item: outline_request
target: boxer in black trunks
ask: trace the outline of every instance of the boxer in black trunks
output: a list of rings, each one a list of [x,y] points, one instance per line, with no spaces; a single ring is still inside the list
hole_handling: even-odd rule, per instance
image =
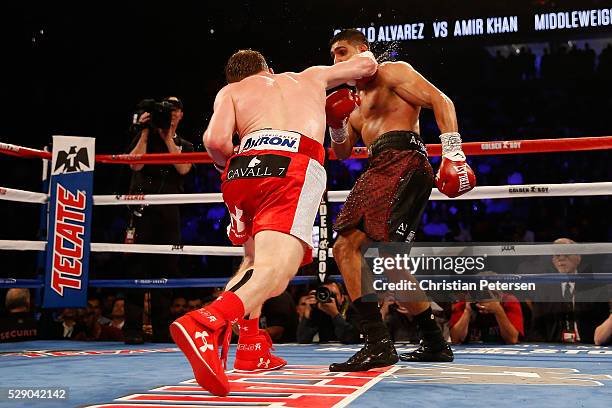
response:
[[[371,152],[369,167],[358,179],[335,223],[334,229],[339,234],[332,251],[352,300],[360,313],[365,341],[364,347],[347,361],[330,365],[330,371],[361,371],[393,364],[398,361],[398,356],[380,314],[376,295],[372,287],[362,284],[361,278],[362,246],[368,242],[411,242],[434,184],[448,197],[456,197],[475,187],[475,177],[462,151],[455,110],[452,101],[405,62],[387,62],[380,65],[374,76],[356,81],[357,93],[345,88],[330,94],[327,99],[326,110],[334,152],[340,160],[349,157],[356,142],[360,137]],[[422,300],[400,303],[414,315],[422,342],[415,352],[402,354],[400,358],[405,361],[427,361],[446,362],[453,361],[453,354],[435,321],[428,301]],[[422,107],[433,109],[441,135],[443,156],[439,171],[435,177],[428,161],[425,147],[419,135],[419,114]],[[344,30],[333,37],[330,43],[334,63],[338,63],[370,48],[364,35],[359,30]]]

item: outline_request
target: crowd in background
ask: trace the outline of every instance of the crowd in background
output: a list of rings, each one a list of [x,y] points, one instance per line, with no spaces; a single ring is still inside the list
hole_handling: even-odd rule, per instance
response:
[[[445,338],[452,343],[517,344],[524,341],[605,345],[612,342],[612,300],[610,286],[596,281],[558,282],[542,284],[538,291],[527,296],[498,291],[478,295],[459,291],[456,295],[464,300],[449,302],[432,302],[432,309]],[[172,342],[168,329],[169,324],[183,314],[209,304],[222,292],[223,288],[163,290],[171,293],[169,305],[165,310],[158,310],[159,316],[153,316],[150,291],[145,292],[141,319],[143,338],[135,343],[126,325],[125,293],[114,290],[89,290],[86,308],[42,309],[35,307],[29,289],[14,288],[7,291],[5,297],[5,312],[0,318],[0,342],[41,339],[95,341],[124,341],[128,344],[139,344],[146,342]],[[341,282],[329,281],[321,285],[328,289],[329,297],[321,299],[314,286],[292,285],[282,294],[268,300],[263,306],[260,325],[276,343],[295,342],[303,344],[333,342],[348,344],[361,343],[360,319]],[[380,297],[380,312],[393,341],[415,343],[419,339],[414,318],[402,302],[411,299],[405,296],[400,300],[389,295]],[[587,274],[591,266],[578,255],[555,255],[548,258],[544,271],[561,274]],[[554,244],[571,244],[572,240],[560,238]],[[163,324],[151,325],[154,317]]]

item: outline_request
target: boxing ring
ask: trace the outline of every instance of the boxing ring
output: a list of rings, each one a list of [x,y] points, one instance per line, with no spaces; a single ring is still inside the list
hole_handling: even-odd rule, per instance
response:
[[[612,399],[612,348],[580,345],[522,344],[511,346],[487,345],[454,346],[455,359],[453,363],[410,364],[401,362],[392,367],[361,373],[329,373],[326,368],[330,362],[343,361],[359,349],[361,345],[319,344],[306,345],[276,344],[276,353],[290,364],[281,370],[254,374],[228,372],[232,393],[226,397],[213,397],[196,385],[187,361],[174,344],[151,344],[128,346],[121,343],[62,341],[34,341],[18,343],[0,343],[0,405],[12,406],[147,407],[194,407],[209,406],[240,407],[251,406],[284,407],[405,406],[413,404],[425,407],[456,406],[485,406],[514,407],[518,405],[549,407],[607,407]],[[588,151],[612,149],[612,137],[577,138],[463,143],[466,156]],[[612,193],[612,182],[481,186],[454,200],[544,197],[607,196]],[[217,246],[117,244],[91,242],[91,252],[104,252],[228,256],[241,256],[242,248]],[[221,193],[207,194],[93,196],[93,205],[116,205],[205,204],[222,202]],[[89,287],[138,287],[145,288],[216,287],[225,285],[226,278],[189,279],[113,280],[89,280]],[[96,162],[122,164],[212,163],[205,153],[114,155],[96,155]],[[515,251],[522,254],[547,255],[556,253],[612,254],[612,243],[568,244],[561,251],[553,245],[516,245]],[[54,388],[66,390],[66,399],[29,400],[6,399],[7,388],[26,389]],[[49,194],[0,187],[0,199],[17,202],[47,204]],[[19,146],[0,143],[0,153],[24,158],[51,159],[51,153]],[[45,251],[46,241],[0,240],[0,249],[16,251]],[[44,284],[40,279],[0,278],[0,287],[23,287],[40,289]],[[328,191],[328,202],[343,202],[348,191]],[[466,248],[429,248],[430,253],[460,254]],[[292,283],[316,282],[316,276],[297,276]],[[353,158],[367,158],[366,148],[355,148]],[[430,156],[440,155],[440,145],[427,145]],[[397,344],[398,352],[412,351],[416,345]],[[430,200],[451,200],[434,190]],[[233,355],[231,351],[228,367],[233,367]],[[333,257],[332,250],[325,250],[328,256]]]

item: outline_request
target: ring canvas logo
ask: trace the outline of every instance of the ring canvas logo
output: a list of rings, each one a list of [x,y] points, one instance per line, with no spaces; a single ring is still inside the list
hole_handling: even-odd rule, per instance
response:
[[[95,139],[89,138],[54,136],[53,143],[52,177],[50,188],[49,219],[49,232],[47,246],[46,272],[43,307],[84,307],[86,303],[90,241],[92,196],[93,184],[93,171],[95,159]]]

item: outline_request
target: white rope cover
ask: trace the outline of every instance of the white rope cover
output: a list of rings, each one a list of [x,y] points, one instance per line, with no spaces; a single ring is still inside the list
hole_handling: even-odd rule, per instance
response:
[[[118,195],[114,196],[108,195],[94,195],[93,200],[95,205],[114,205],[137,204],[192,204],[215,203],[223,203],[222,194],[220,193],[204,193],[200,194],[162,194],[140,195]]]
[[[523,185],[485,186],[478,187],[460,197],[448,198],[434,188],[430,197],[431,200],[457,200],[544,197],[585,196],[608,195],[612,194],[612,182],[595,182],[588,183],[549,184]],[[221,193],[202,193],[200,194],[162,194],[140,195],[93,195],[94,205],[114,205],[137,204],[155,205],[168,204],[195,204],[218,203],[223,202]],[[45,194],[5,188],[0,187],[0,199],[15,201],[39,203],[44,203],[48,200]],[[328,202],[344,202],[350,191],[328,191]]]
[[[10,201],[24,202],[31,203],[38,203],[43,204],[48,201],[48,194],[27,191],[15,189],[0,187],[0,199]]]
[[[440,193],[437,189],[433,189],[430,198],[432,200],[460,200],[483,199],[517,198],[536,197],[588,196],[599,195],[608,195],[612,194],[612,182],[595,182],[593,183],[544,184],[528,185],[516,185],[486,186],[476,187],[467,193],[455,198],[450,198]],[[328,191],[328,202],[344,202],[348,196],[348,191]]]
[[[414,246],[410,252],[412,257],[426,256],[528,256],[573,254],[580,255],[612,254],[612,243],[550,244],[505,243],[492,245],[422,247]],[[129,244],[99,243],[91,243],[91,252],[108,252],[131,253],[196,255],[231,256],[243,256],[243,247],[203,246],[195,246],[187,245],[183,246],[161,245]],[[28,250],[45,251],[46,241],[22,241],[0,240],[0,250]],[[366,257],[378,256],[377,248],[371,248],[366,253]],[[389,248],[393,249],[395,244],[390,244]],[[328,256],[333,256],[330,248]],[[401,248],[400,244],[396,248]]]

